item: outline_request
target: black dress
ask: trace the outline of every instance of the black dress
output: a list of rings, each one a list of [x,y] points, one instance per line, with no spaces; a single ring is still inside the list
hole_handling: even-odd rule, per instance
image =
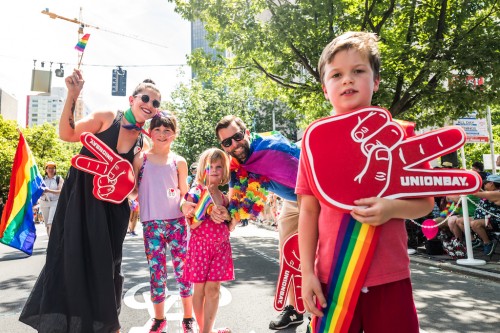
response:
[[[94,176],[71,167],[61,193],[52,226],[47,252],[46,262],[21,314],[20,320],[41,332],[110,332],[119,330],[120,326],[118,318],[120,310],[123,284],[123,276],[121,272],[122,248],[127,229],[130,211],[127,199],[119,205],[96,199],[92,193]],[[119,112],[109,129],[95,135],[116,152],[120,123],[123,113]],[[142,146],[143,137],[141,133],[135,144],[129,152],[120,156],[132,162],[135,150]],[[79,152],[84,155],[95,157],[89,150],[84,147]]]

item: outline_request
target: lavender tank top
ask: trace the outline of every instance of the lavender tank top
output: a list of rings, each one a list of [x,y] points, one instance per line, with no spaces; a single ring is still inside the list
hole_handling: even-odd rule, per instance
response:
[[[163,165],[159,165],[152,163],[147,160],[147,154],[144,154],[144,161],[139,173],[139,186],[138,197],[140,213],[140,218],[142,222],[157,220],[174,219],[182,217],[183,215],[179,208],[180,202],[180,190],[178,184],[178,174],[175,154],[172,163]]]

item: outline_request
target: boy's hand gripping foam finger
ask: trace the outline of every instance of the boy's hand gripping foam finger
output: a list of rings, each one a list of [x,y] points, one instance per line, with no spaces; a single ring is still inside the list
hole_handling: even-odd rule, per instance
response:
[[[465,143],[465,133],[461,128],[452,126],[409,138],[407,138],[402,127],[391,118],[389,111],[376,107],[368,107],[345,114],[321,119],[311,124],[304,134],[303,149],[303,157],[306,161],[308,175],[313,181],[311,185],[317,197],[325,203],[347,211],[354,207],[354,200],[371,197],[406,198],[455,194],[465,194],[477,192],[481,185],[481,178],[476,172],[461,170],[433,170],[426,162],[457,150]]]
[[[135,184],[135,179],[132,166],[129,162],[118,155],[92,133],[85,132],[81,135],[80,139],[83,145],[95,155],[97,159],[78,154],[72,158],[71,163],[73,167],[83,171],[94,175],[93,184],[93,194],[97,199],[114,203],[120,203],[124,201],[134,188]]]
[[[295,294],[295,308],[297,312],[302,314],[306,311],[302,297],[302,292],[301,288],[302,282],[300,267],[300,259],[298,243],[298,234],[295,233],[285,240],[282,251],[280,270],[275,296],[274,306],[277,311],[282,311],[287,303],[289,288],[293,286]]]

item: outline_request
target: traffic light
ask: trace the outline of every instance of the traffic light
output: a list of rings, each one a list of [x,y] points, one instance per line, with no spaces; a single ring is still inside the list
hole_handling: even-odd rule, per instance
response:
[[[121,67],[116,68],[118,69],[113,69],[112,74],[112,96],[126,96],[126,87],[127,71],[122,69]]]
[[[55,70],[55,73],[56,77],[64,77],[64,69],[62,63],[60,63],[60,68]]]

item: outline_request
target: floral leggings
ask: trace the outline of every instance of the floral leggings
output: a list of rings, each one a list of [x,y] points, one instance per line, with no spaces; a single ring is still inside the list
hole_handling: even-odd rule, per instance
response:
[[[165,299],[165,293],[167,278],[166,253],[167,244],[170,248],[175,276],[182,299],[192,295],[192,283],[181,281],[186,258],[187,244],[187,228],[184,216],[182,218],[166,220],[155,220],[143,222],[144,243],[146,256],[149,264],[150,274],[150,279],[151,299],[154,304],[162,303]]]

